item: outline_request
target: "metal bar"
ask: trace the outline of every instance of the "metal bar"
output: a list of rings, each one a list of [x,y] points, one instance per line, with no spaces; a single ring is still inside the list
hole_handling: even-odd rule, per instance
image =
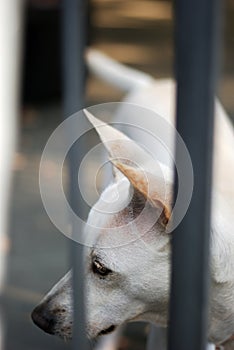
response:
[[[62,48],[63,64],[64,107],[65,113],[65,117],[67,117],[84,107],[85,64],[84,61],[84,53],[86,42],[86,0],[64,0],[62,11],[62,26],[63,44]],[[89,349],[89,343],[86,337],[85,330],[85,317],[84,294],[84,274],[82,252],[82,245],[71,242],[71,257],[73,269],[73,288],[74,308],[73,335],[72,348],[75,350],[79,349],[84,350]],[[81,195],[77,183],[77,173],[85,145],[84,141],[80,140],[79,145],[74,145],[69,152],[70,188],[70,202],[73,209],[80,216],[84,217]],[[76,230],[81,229],[73,226],[73,232],[76,236]],[[84,122],[80,119],[79,123]]]
[[[177,101],[177,129],[184,140],[190,153],[194,171],[194,191],[190,207],[183,221],[173,234],[172,253],[172,281],[170,311],[169,350],[204,350],[206,346],[208,290],[209,286],[209,251],[212,161],[213,127],[214,101],[216,73],[218,32],[218,17],[220,13],[218,9],[218,0],[176,0],[175,5],[175,33],[176,55]],[[181,156],[176,151],[176,161]],[[177,180],[176,178],[175,194],[177,187]]]
[[[23,25],[25,4],[24,0],[20,0],[16,2],[13,0],[6,1],[0,1],[0,45],[1,49],[0,60],[0,126],[0,217],[0,349],[5,349],[6,345],[5,332],[5,320],[6,308],[2,298],[4,293],[4,289],[6,280],[7,264],[7,253],[5,245],[8,240],[8,221],[10,196],[11,192],[12,168],[13,159],[18,137],[18,123],[20,112],[19,104],[20,96],[21,66],[22,43]]]

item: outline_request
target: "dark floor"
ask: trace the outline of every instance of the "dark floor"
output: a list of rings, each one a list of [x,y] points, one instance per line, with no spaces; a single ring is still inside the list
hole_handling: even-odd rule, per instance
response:
[[[8,274],[4,300],[4,307],[6,327],[4,350],[51,350],[67,349],[71,346],[54,337],[47,335],[34,326],[30,319],[30,312],[41,297],[68,269],[69,265],[68,246],[70,242],[53,226],[46,214],[41,201],[38,183],[38,170],[42,150],[49,135],[60,122],[62,116],[60,107],[54,106],[37,107],[33,106],[25,110],[22,116],[20,140],[18,150],[16,155],[10,216],[10,234],[11,247],[8,259]],[[122,62],[130,64],[151,73],[157,77],[171,76],[172,71],[172,38],[171,5],[166,1],[144,1],[144,8],[141,1],[135,0],[134,6],[132,0],[111,0],[107,1],[98,0],[94,1],[94,14],[93,18],[95,30],[94,42],[97,47],[110,54]],[[233,97],[234,83],[234,6],[231,0],[226,2],[228,7],[227,15],[228,20],[225,32],[225,54],[220,83],[220,97],[230,115],[234,117],[234,101]],[[88,101],[94,103],[116,101],[121,97],[121,93],[94,79],[90,79],[88,85]],[[134,344],[127,344],[124,348],[138,350],[143,349],[142,338]]]

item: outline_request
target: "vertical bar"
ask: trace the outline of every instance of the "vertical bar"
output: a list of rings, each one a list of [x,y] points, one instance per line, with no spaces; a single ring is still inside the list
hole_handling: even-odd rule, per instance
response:
[[[173,234],[172,251],[172,282],[170,311],[169,350],[204,350],[206,346],[208,289],[209,285],[209,251],[211,192],[212,162],[213,127],[214,102],[218,35],[218,17],[220,13],[218,6],[219,0],[175,0],[175,33],[176,55],[177,101],[177,128],[188,148],[192,160],[194,172],[194,190],[192,200],[188,211],[183,221]],[[180,159],[180,154],[176,151],[176,160]],[[178,182],[176,178],[175,194]]]
[[[0,145],[0,349],[5,349],[4,314],[4,305],[1,298],[4,292],[4,288],[6,273],[6,264],[8,239],[8,214],[12,174],[12,166],[14,154],[17,142],[18,130],[19,104],[21,69],[22,37],[24,10],[24,0],[20,0],[16,2],[12,0],[0,1],[0,45],[1,49],[0,58]]]
[[[62,27],[63,43],[62,47],[63,65],[64,102],[65,116],[67,117],[84,107],[84,95],[85,73],[84,53],[86,42],[86,0],[64,0],[62,11]],[[73,296],[74,300],[73,335],[72,348],[75,350],[79,349],[84,350],[89,349],[89,344],[85,332],[85,317],[84,294],[84,276],[82,252],[82,245],[72,242],[71,251],[71,255],[73,270]],[[69,152],[70,187],[70,202],[73,209],[79,215],[83,216],[81,196],[77,182],[77,173],[81,159],[82,153],[85,146],[83,142],[79,142],[79,148],[76,144]],[[76,234],[76,230],[81,229],[73,226],[74,237]],[[81,119],[79,122],[82,123]]]

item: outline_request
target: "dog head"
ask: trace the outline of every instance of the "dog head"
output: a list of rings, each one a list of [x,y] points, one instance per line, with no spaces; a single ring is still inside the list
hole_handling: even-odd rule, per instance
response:
[[[109,333],[123,323],[138,320],[152,321],[162,325],[166,325],[169,288],[169,281],[170,235],[165,232],[170,218],[171,210],[172,187],[166,170],[156,165],[154,160],[141,148],[126,136],[115,129],[100,121],[86,111],[87,117],[95,127],[108,151],[115,170],[116,181],[105,190],[90,212],[85,231],[89,247],[84,248],[85,281],[86,289],[87,333],[90,338]],[[33,312],[32,317],[35,323],[47,332],[69,339],[72,335],[73,309],[71,273],[68,273],[47,295]]]

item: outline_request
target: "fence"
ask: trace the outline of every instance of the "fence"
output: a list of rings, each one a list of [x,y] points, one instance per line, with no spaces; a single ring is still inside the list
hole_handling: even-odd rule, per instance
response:
[[[176,77],[178,85],[177,94],[177,128],[185,142],[190,153],[194,169],[195,179],[194,193],[188,213],[174,234],[172,253],[172,284],[170,313],[169,350],[205,349],[206,339],[207,307],[207,296],[209,276],[208,266],[209,252],[211,177],[212,142],[213,128],[213,111],[217,54],[218,32],[218,0],[177,0],[175,6]],[[65,116],[84,107],[84,76],[85,68],[83,56],[87,36],[86,25],[86,0],[63,0],[63,39]],[[73,349],[85,350],[89,348],[89,344],[85,337],[85,313],[83,301],[83,287],[82,247],[72,243],[71,255],[74,272],[74,313],[76,327],[73,339]],[[75,149],[70,156],[70,185],[71,201],[74,208],[80,207],[79,196],[76,187],[76,176],[73,159],[80,155]],[[150,350],[157,347],[152,340],[149,346]],[[176,153],[177,160],[181,154]]]

